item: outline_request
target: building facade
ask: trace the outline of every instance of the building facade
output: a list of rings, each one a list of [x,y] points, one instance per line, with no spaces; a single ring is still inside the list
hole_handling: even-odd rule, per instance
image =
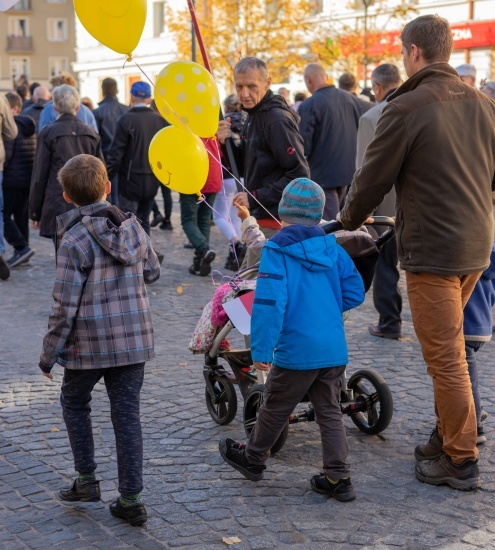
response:
[[[75,27],[74,12],[72,0],[20,0],[10,10],[0,13],[0,90],[6,91],[11,90],[24,80],[47,85],[50,78],[63,71],[70,71],[75,58]]]
[[[113,51],[97,42],[84,28],[77,19],[76,24],[77,50],[77,59],[73,66],[73,70],[78,76],[81,95],[90,97],[95,103],[101,100],[101,81],[107,77],[112,77],[117,81],[119,90],[119,100],[124,103],[129,103],[129,90],[134,82],[149,79],[154,82],[159,72],[170,62],[176,60],[177,56],[174,37],[168,32],[166,22],[167,14],[166,10],[167,6],[165,1],[159,0],[147,0],[147,19],[141,40],[133,53],[134,61],[126,62],[126,57]],[[181,8],[185,8],[185,1],[173,2],[179,4]],[[141,67],[142,71],[138,67],[136,63]]]

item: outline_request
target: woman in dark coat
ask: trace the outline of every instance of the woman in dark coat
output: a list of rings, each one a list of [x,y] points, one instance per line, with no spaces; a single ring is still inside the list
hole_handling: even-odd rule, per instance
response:
[[[32,226],[40,229],[40,235],[55,240],[56,230],[56,217],[73,208],[73,204],[66,203],[62,195],[62,189],[57,179],[58,172],[70,158],[80,154],[89,154],[99,158],[103,161],[100,138],[95,131],[75,116],[80,106],[80,96],[76,89],[67,85],[61,85],[53,90],[52,95],[54,108],[59,115],[55,121],[42,129],[38,137],[37,147],[30,192],[29,209]]]

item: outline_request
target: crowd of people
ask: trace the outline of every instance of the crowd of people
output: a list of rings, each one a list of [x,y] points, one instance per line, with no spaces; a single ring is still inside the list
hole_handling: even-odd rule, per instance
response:
[[[235,94],[227,98],[216,137],[203,140],[211,162],[201,201],[194,195],[180,194],[181,225],[194,252],[190,275],[209,276],[216,255],[209,242],[212,217],[225,238],[228,251],[225,268],[235,271],[261,260],[252,316],[251,349],[254,368],[268,372],[264,403],[247,445],[225,438],[219,444],[224,460],[252,481],[261,481],[272,448],[295,405],[308,392],[316,410],[323,447],[323,471],[311,479],[311,488],[343,502],[357,497],[350,479],[347,444],[339,404],[339,381],[348,359],[342,314],[364,301],[364,285],[350,258],[319,226],[320,220],[338,220],[346,230],[356,230],[374,215],[396,216],[396,237],[383,246],[376,270],[373,293],[379,323],[368,328],[372,336],[394,340],[402,337],[398,262],[404,271],[413,323],[433,385],[436,424],[428,441],[415,447],[416,477],[423,482],[466,490],[480,488],[477,445],[486,441],[482,426],[484,414],[477,389],[476,351],[492,336],[492,308],[495,302],[495,258],[492,195],[495,184],[495,84],[489,81],[476,88],[476,70],[471,64],[454,68],[448,64],[454,43],[448,21],[429,14],[407,23],[401,35],[405,83],[397,66],[383,62],[372,73],[372,94],[356,95],[356,77],[346,72],[334,86],[321,63],[308,63],[303,74],[310,97],[297,96],[291,106],[286,88],[272,92],[268,65],[254,56],[241,59],[234,68]],[[150,309],[145,286],[159,278],[162,255],[151,248],[150,228],[172,229],[170,190],[160,185],[148,162],[150,139],[168,123],[152,108],[151,87],[143,81],[131,85],[129,106],[118,103],[116,81],[108,77],[102,84],[103,100],[95,111],[81,100],[72,75],[64,74],[52,79],[52,91],[36,85],[29,101],[14,91],[0,97],[0,177],[3,181],[0,210],[0,278],[7,279],[11,269],[31,260],[28,223],[54,242],[58,257],[53,310],[39,365],[49,379],[55,362],[65,367],[61,402],[78,473],[73,485],[59,494],[62,501],[100,500],[88,403],[95,383],[103,377],[109,393],[117,442],[120,498],[111,505],[111,513],[139,526],[146,521],[146,509],[141,502],[143,449],[139,418],[139,398],[145,362],[154,356]],[[160,186],[164,194],[164,216],[154,200]],[[3,234],[15,253],[5,261]]]

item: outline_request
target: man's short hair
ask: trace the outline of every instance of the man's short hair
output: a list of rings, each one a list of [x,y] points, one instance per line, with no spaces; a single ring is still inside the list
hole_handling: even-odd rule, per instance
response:
[[[351,91],[351,92],[355,89],[356,85],[356,79],[353,74],[346,72],[341,75],[338,80],[338,84],[340,89],[342,89],[346,91]]]
[[[470,64],[464,64],[456,67],[455,69],[459,76],[460,77],[471,77],[475,79],[476,77],[476,68],[474,65]]]
[[[74,87],[65,84],[55,88],[52,93],[53,104],[56,111],[60,114],[75,114],[80,106],[80,96],[78,92]]]
[[[405,49],[409,52],[412,44],[414,44],[421,49],[424,58],[428,63],[437,62],[448,62],[453,48],[453,39],[451,29],[447,20],[437,15],[430,14],[418,17],[406,25],[401,34],[400,38]]]
[[[397,87],[401,84],[402,80],[398,67],[392,64],[384,63],[375,68],[371,76],[372,80],[378,84],[382,87],[388,89],[388,88]]]
[[[62,186],[63,190],[74,203],[79,206],[85,206],[99,201],[105,192],[105,187],[108,180],[108,176],[105,166],[101,160],[91,155],[85,154],[80,154],[70,159],[58,172],[58,180]]]
[[[117,83],[115,79],[111,78],[105,78],[102,82],[101,87],[102,91],[102,95],[105,97],[114,97],[117,95],[118,91]]]
[[[264,79],[268,79],[269,77],[267,64],[260,59],[250,56],[252,57],[246,57],[242,59],[235,65],[234,70],[234,75],[241,73],[243,74],[252,69],[258,70]]]
[[[16,89],[16,93],[24,100],[26,99],[29,89],[27,85],[28,84],[20,84]]]
[[[41,84],[37,82],[33,82],[29,87],[30,95],[32,96],[34,92],[35,89],[41,85]]]
[[[5,96],[9,103],[11,109],[17,106],[20,109],[22,109],[22,99],[20,95],[18,93],[14,92],[9,92],[5,94]]]
[[[50,79],[50,83],[53,88],[60,86],[64,84],[74,87],[75,87],[76,83],[75,78],[69,73],[65,72],[61,72],[59,75],[55,76]]]

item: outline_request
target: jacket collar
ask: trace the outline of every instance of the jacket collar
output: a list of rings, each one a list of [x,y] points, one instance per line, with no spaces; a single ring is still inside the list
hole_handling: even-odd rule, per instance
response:
[[[415,89],[420,85],[434,80],[455,78],[460,81],[460,79],[455,69],[445,62],[431,64],[416,73],[403,83],[394,93],[387,97],[387,101],[391,101],[398,97]]]
[[[242,110],[248,113],[248,114],[252,114],[259,110],[274,96],[273,92],[269,89],[266,93],[265,95],[258,104],[251,108],[247,108],[241,105]]]

